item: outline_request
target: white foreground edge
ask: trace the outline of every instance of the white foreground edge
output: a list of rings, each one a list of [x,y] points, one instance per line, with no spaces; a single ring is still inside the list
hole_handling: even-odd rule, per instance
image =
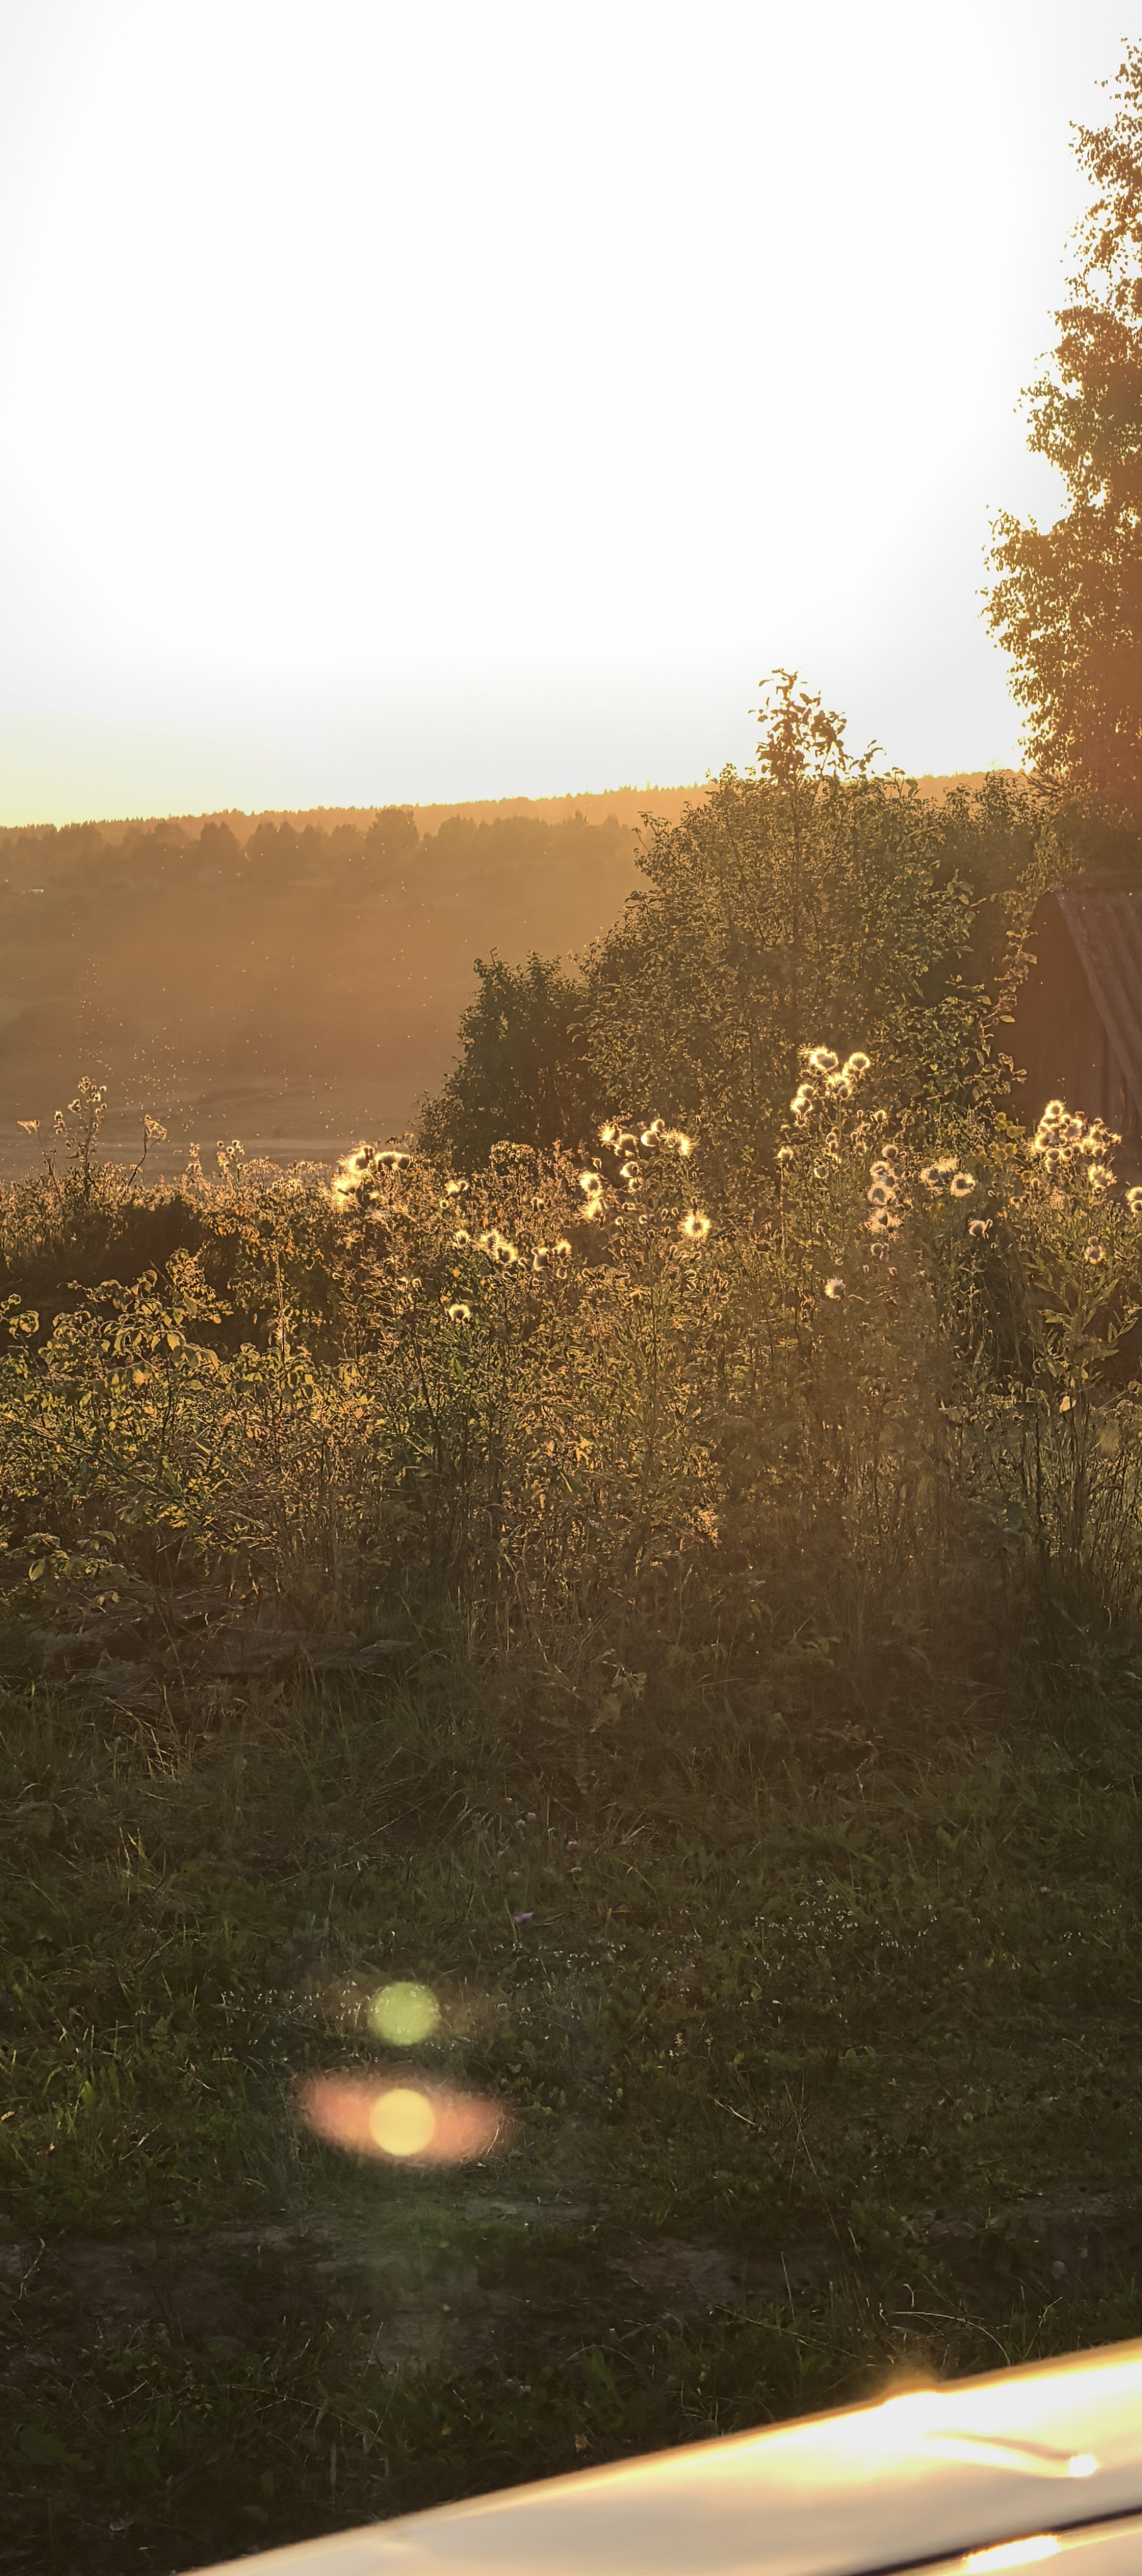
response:
[[[497,2570],[499,2576],[723,2576],[872,2576],[872,2571],[955,2568],[970,2576],[1061,2560],[1060,2576],[1142,2576],[1142,2345],[1142,2340],[1016,2370],[890,2397],[883,2402],[509,2490],[446,2508],[241,2558],[214,2576],[253,2570],[269,2576],[428,2576],[436,2571]]]

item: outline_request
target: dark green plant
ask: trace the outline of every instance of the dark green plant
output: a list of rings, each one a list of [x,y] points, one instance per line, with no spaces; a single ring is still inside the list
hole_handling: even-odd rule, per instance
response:
[[[584,990],[580,981],[562,972],[558,961],[532,953],[526,964],[513,968],[494,954],[490,961],[475,960],[480,991],[461,1017],[459,1034],[463,1055],[438,1094],[422,1110],[419,1138],[425,1152],[463,1172],[485,1164],[492,1147],[500,1140],[546,1148],[561,1142],[573,1147],[590,1136],[603,1104],[583,1035]]]

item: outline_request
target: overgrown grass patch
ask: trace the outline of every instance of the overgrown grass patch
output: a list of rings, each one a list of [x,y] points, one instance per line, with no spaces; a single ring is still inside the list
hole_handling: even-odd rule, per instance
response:
[[[150,2326],[73,2349],[74,2319],[34,2266],[9,2290],[12,2561],[118,2567],[128,2529],[133,2563],[157,2569],[831,2401],[892,2370],[980,2367],[1142,2326],[1130,2227],[1085,2274],[1069,2248],[1060,2276],[1012,2207],[1129,2198],[1142,2182],[1142,2085],[1137,2054],[1139,1703],[1131,1669],[1117,1663],[1026,1729],[828,1776],[759,1725],[686,1756],[682,1732],[653,1792],[638,1752],[639,1707],[581,1747],[576,1778],[556,1737],[505,1720],[494,1682],[457,1669],[452,1707],[439,1683],[309,1685],[246,1695],[197,1729],[81,1707],[41,1689],[10,1694],[2,1712],[4,1976],[0,2212],[9,2244],[207,2241],[213,2229],[284,2227],[367,2269],[382,2244],[423,2349],[394,2362],[365,2295],[340,2320],[316,2309],[246,2338]],[[441,2177],[357,2162],[302,2133],[291,2108],[295,2078],[313,2068],[378,2062],[362,2000],[398,1975],[432,1985],[442,2025],[414,2062],[512,2104],[511,2142],[485,2167]]]

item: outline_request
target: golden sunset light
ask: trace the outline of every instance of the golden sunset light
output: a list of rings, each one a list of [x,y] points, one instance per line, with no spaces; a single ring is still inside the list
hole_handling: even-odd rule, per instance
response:
[[[795,665],[910,771],[977,770],[1018,757],[1003,665],[978,619],[988,512],[1046,504],[1054,477],[1026,454],[1015,406],[1041,355],[1079,202],[1067,120],[1092,118],[1122,30],[1112,0],[973,0],[950,14],[890,0],[797,11],[759,0],[558,6],[398,7],[385,0],[212,0],[155,8],[146,0],[42,0],[0,13],[1,584],[0,822],[535,794],[695,780],[750,751],[749,708],[761,671]]]
[[[507,2576],[933,2576],[1071,2561],[1098,2576],[1142,2566],[1142,46],[1106,0],[873,1],[601,0],[0,0],[0,2568],[17,2576],[298,2576],[493,2565]]]

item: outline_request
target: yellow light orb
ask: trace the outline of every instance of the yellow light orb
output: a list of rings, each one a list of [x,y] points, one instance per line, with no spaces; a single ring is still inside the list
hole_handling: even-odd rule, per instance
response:
[[[431,2036],[439,2027],[441,2016],[435,1996],[427,1987],[412,1981],[396,1981],[380,1989],[373,1997],[369,2009],[370,2027],[376,2036],[393,2045],[404,2047],[415,2046]]]
[[[370,2132],[377,2146],[392,2157],[410,2157],[422,2153],[432,2140],[436,2126],[436,2116],[431,2103],[423,2092],[407,2087],[393,2087],[382,2094],[373,2106],[369,2119]]]

